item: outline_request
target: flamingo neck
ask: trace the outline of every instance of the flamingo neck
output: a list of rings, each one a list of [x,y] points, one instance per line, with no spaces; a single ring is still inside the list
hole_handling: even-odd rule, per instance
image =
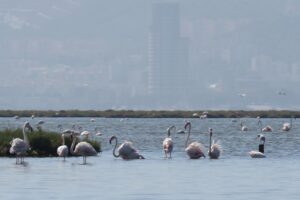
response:
[[[120,154],[117,155],[116,152],[116,150],[118,143],[117,137],[114,137],[115,143],[115,145],[113,151],[113,156],[117,158],[118,156],[119,158]]]
[[[212,140],[212,134],[210,132],[209,145],[209,153],[211,153],[212,142],[211,138]]]
[[[262,131],[262,127],[263,129],[262,123],[259,119],[258,124],[260,127],[261,133]]]
[[[176,133],[176,127],[174,125],[168,128],[167,136],[170,137],[171,135],[172,128]]]
[[[74,136],[73,139],[70,149],[70,152],[73,156],[75,154],[74,151],[74,149],[76,141],[76,136]]]
[[[23,138],[25,143],[29,145],[29,142],[27,134],[25,130],[25,125],[23,128]]]
[[[62,145],[65,145],[65,138],[63,134],[62,137]]]
[[[189,146],[188,145],[188,143],[190,136],[191,127],[189,125],[188,127],[188,135],[186,140],[185,147]]]

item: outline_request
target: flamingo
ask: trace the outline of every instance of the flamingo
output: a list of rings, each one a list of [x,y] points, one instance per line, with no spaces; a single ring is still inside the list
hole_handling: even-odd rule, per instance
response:
[[[241,128],[241,131],[248,131],[248,127],[244,125],[243,124],[243,123],[240,124]]]
[[[33,129],[29,122],[25,122],[23,126],[23,140],[19,138],[16,138],[12,140],[11,144],[10,153],[12,154],[16,154],[16,164],[23,164],[24,162],[24,156],[29,148],[29,141],[27,136],[26,129],[30,131],[31,132],[33,132]],[[20,163],[19,161],[20,158]]]
[[[266,140],[264,135],[260,134],[259,133],[258,137],[260,141],[259,147],[259,151],[250,151],[249,154],[252,158],[264,158],[266,157],[264,153],[264,148],[265,140]]]
[[[169,158],[171,158],[171,154],[173,149],[173,142],[171,136],[170,138],[171,133],[171,129],[172,130],[176,131],[176,127],[174,126],[172,126],[168,128],[167,131],[167,138],[164,139],[163,144],[163,149],[165,153],[165,158],[168,158],[168,154],[169,154]]]
[[[65,144],[65,134],[62,134],[62,145],[57,148],[57,153],[59,157],[63,157],[64,159],[65,162],[65,157],[67,157],[69,152],[68,148]]]
[[[138,153],[138,150],[134,147],[133,146],[131,142],[127,141],[126,141],[119,146],[118,149],[117,147],[118,145],[118,140],[116,136],[112,136],[109,141],[111,145],[112,143],[112,141],[115,140],[115,146],[113,150],[113,156],[117,158],[121,156],[121,158],[125,160],[138,159],[146,159],[143,156]],[[116,147],[118,152],[118,156],[115,151]]]
[[[198,142],[192,142],[192,143],[188,145],[188,143],[190,135],[191,127],[191,123],[189,122],[188,121],[185,125],[185,131],[188,127],[188,134],[185,145],[186,149],[185,150],[186,152],[190,158],[191,159],[197,159],[203,157],[205,158],[204,152],[204,148],[203,144],[202,144]]]
[[[91,144],[87,142],[83,141],[84,142],[79,142],[75,147],[75,145],[77,138],[75,133],[73,132],[71,135],[72,142],[70,150],[70,153],[73,155],[78,155],[83,156],[83,163],[85,166],[86,162],[86,157],[89,156],[96,156],[97,154],[97,152]]]
[[[210,143],[209,146],[208,156],[212,159],[218,159],[222,152],[222,147],[217,141],[216,144],[213,140],[212,142],[212,128],[209,129],[210,136],[209,143]]]
[[[98,136],[102,136],[103,134],[99,131],[97,127],[95,129],[96,134],[94,135]]]
[[[261,128],[261,132],[272,132],[272,130],[273,130],[271,126],[269,126],[269,125],[263,128],[262,127],[262,123],[259,117],[258,120],[259,118],[258,125],[260,125]]]
[[[292,122],[294,118],[292,117],[291,116],[290,123],[284,123],[282,129],[284,131],[290,131],[292,128],[292,124],[293,126]]]

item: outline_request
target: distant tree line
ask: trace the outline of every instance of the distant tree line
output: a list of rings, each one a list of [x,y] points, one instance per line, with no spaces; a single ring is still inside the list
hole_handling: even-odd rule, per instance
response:
[[[229,111],[224,110],[214,111],[195,110],[191,111],[177,110],[170,111],[166,110],[153,110],[149,111],[143,110],[114,110],[108,109],[110,110],[0,110],[0,117],[13,117],[17,118],[22,117],[29,117],[33,116],[38,117],[94,117],[117,118],[196,118],[207,112],[206,116],[209,118],[236,118],[245,117],[254,118],[258,117],[265,118],[288,118],[293,117],[297,118],[300,117],[300,111],[280,110],[256,111],[235,110]]]

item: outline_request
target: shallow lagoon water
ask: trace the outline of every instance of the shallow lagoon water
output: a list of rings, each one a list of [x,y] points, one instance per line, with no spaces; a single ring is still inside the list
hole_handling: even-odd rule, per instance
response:
[[[75,123],[83,127],[83,129],[93,131],[96,125],[104,135],[100,139],[103,145],[103,152],[96,157],[89,157],[86,165],[81,165],[82,158],[76,157],[68,158],[66,162],[59,158],[26,158],[27,165],[14,165],[14,158],[0,158],[0,199],[79,199],[83,198],[94,199],[223,199],[299,199],[300,192],[299,188],[300,184],[300,153],[299,120],[294,121],[294,129],[290,132],[279,131],[284,121],[288,123],[289,119],[262,119],[264,125],[271,125],[275,131],[271,133],[265,133],[267,139],[266,144],[266,159],[251,159],[246,152],[257,149],[258,143],[256,137],[259,132],[256,119],[241,119],[251,130],[247,132],[240,132],[239,122],[234,122],[230,119],[209,119],[205,120],[191,119],[192,125],[192,140],[202,141],[207,147],[208,141],[208,128],[212,127],[214,131],[214,137],[221,140],[224,152],[220,160],[203,159],[197,160],[188,159],[183,149],[186,135],[173,134],[173,139],[175,143],[173,158],[168,160],[164,159],[161,144],[166,134],[167,126],[175,125],[182,130],[184,119],[128,119],[128,120],[97,118],[95,122],[91,122],[89,118],[44,118],[45,124],[44,129],[55,130],[58,123],[62,123],[66,129]],[[131,140],[134,144],[146,158],[145,160],[124,161],[113,157],[111,151],[112,147],[108,143],[108,139],[112,134],[117,135],[121,141],[126,139]],[[21,126],[26,119],[15,120],[6,118],[1,118],[0,123],[1,129],[10,126]]]

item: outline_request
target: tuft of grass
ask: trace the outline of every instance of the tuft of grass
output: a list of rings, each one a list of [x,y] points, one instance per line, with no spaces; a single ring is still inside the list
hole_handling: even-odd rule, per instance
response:
[[[56,152],[58,147],[62,144],[61,135],[55,132],[49,132],[41,130],[30,133],[27,133],[30,145],[30,149],[27,154],[28,156],[37,157],[52,157],[58,156]],[[22,130],[21,129],[11,130],[7,129],[3,131],[0,131],[0,156],[10,156],[8,157],[14,156],[9,153],[9,150],[11,146],[11,141],[15,138],[23,138]],[[97,152],[101,152],[101,145],[98,141],[92,140],[88,140],[89,143],[95,148]],[[71,144],[71,140],[70,137],[65,136],[65,141],[66,145],[70,148]]]

